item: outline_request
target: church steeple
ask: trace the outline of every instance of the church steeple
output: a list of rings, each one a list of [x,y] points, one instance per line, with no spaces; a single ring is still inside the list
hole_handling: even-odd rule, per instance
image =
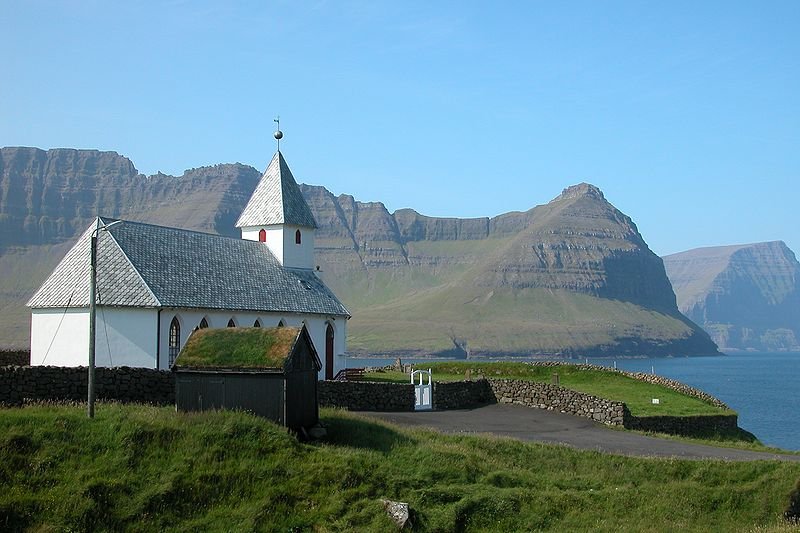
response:
[[[273,157],[236,224],[238,228],[258,225],[289,224],[307,228],[316,229],[317,225],[309,208],[282,154],[278,150]]]
[[[243,239],[264,241],[272,252],[285,267],[313,269],[314,231],[318,226],[281,152],[277,150],[237,222],[236,227],[241,229]]]

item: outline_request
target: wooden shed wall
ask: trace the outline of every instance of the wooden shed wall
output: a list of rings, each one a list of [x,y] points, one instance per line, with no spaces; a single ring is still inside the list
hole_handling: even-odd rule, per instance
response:
[[[284,376],[280,374],[263,374],[201,373],[179,372],[176,378],[176,406],[179,411],[200,411],[225,408],[247,410],[286,426],[284,418]]]
[[[319,419],[318,414],[317,380],[318,376],[315,368],[306,371],[289,373],[286,377],[286,414],[287,420],[286,425],[290,427],[311,427],[317,424]]]

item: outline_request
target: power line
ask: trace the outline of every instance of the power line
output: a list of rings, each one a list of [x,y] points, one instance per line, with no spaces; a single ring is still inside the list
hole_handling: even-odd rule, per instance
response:
[[[55,332],[54,333],[44,357],[41,364],[43,365],[45,363],[62,324],[75,292],[75,287],[73,290],[69,298],[66,306],[63,313]]]

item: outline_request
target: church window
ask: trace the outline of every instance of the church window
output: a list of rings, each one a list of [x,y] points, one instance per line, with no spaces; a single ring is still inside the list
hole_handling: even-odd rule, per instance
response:
[[[174,317],[171,322],[169,332],[169,340],[168,344],[169,348],[169,366],[172,366],[180,350],[180,325],[177,317]]]
[[[199,328],[202,329],[208,328],[209,326],[207,319],[204,317],[201,321],[199,325]]]
[[[266,231],[263,229],[262,228],[259,232],[259,242],[266,242]]]
[[[296,245],[300,245],[301,243],[302,238],[301,235],[301,231],[298,229],[295,234],[295,241]]]
[[[262,327],[259,319],[256,319],[253,325],[253,327],[259,328]]]
[[[285,323],[284,323],[283,319],[281,319],[278,324],[277,327],[282,328],[280,327],[285,327]]]
[[[236,327],[236,325],[233,319],[232,317],[231,320],[230,318],[227,324],[227,327],[231,328]]]

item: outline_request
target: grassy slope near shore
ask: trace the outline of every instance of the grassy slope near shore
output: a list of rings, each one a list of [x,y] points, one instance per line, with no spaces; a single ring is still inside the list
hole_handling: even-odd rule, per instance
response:
[[[513,290],[508,287],[489,288],[476,286],[470,277],[442,282],[440,286],[425,290],[408,288],[393,300],[384,300],[369,306],[350,308],[354,315],[348,326],[348,348],[352,353],[434,354],[453,349],[450,333],[468,341],[473,354],[508,354],[521,355],[559,353],[595,354],[600,346],[606,346],[613,354],[616,343],[622,338],[639,338],[648,347],[637,353],[656,353],[650,343],[657,345],[673,343],[692,335],[691,329],[678,318],[631,303],[601,298],[569,291],[532,288]],[[350,289],[338,293],[348,305]]]
[[[301,444],[272,423],[244,413],[221,412],[185,415],[168,408],[99,404],[97,419],[87,420],[82,407],[42,406],[0,410],[0,530],[163,530],[172,531],[261,530],[386,531],[392,528],[378,500],[382,497],[410,502],[419,529],[436,530],[710,531],[783,530],[778,519],[800,474],[800,464],[766,461],[738,463],[630,458],[502,439],[442,435],[427,431],[410,431],[338,411],[322,410],[331,437],[327,444]]]
[[[634,416],[659,416],[724,415],[736,413],[732,410],[722,409],[696,398],[688,396],[663,386],[648,383],[624,376],[618,373],[609,371],[579,369],[574,365],[562,365],[555,367],[536,366],[523,363],[507,362],[477,363],[479,362],[438,362],[427,364],[417,364],[417,368],[431,368],[435,381],[452,381],[465,379],[465,374],[469,369],[474,380],[481,375],[491,378],[515,379],[550,382],[553,374],[558,374],[560,386],[607,399],[625,402]],[[365,380],[401,382],[408,382],[408,375],[400,372],[368,373]],[[655,406],[652,402],[652,398],[658,398],[661,402]]]

